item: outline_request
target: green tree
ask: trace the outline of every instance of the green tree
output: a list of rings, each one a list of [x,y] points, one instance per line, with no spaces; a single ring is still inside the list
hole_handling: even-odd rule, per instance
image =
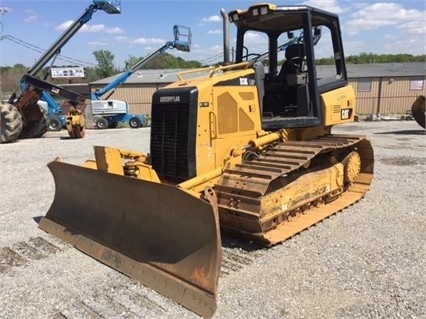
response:
[[[117,71],[114,66],[114,59],[115,57],[110,51],[106,50],[97,50],[99,51],[94,51],[93,54],[94,55],[97,62],[96,73],[99,77],[100,78],[105,78],[113,75],[117,73]]]
[[[140,61],[142,60],[142,57],[130,56],[124,61],[125,65],[125,70],[129,70],[130,69]]]
[[[176,69],[197,68],[201,68],[202,64],[198,61],[190,60],[192,61],[187,61],[180,57],[176,57],[168,53],[164,53],[158,55],[152,59],[141,68],[144,69]],[[126,67],[130,68],[137,64],[137,63],[143,59],[142,57],[129,56],[129,58],[125,60]]]
[[[10,96],[13,92],[18,92],[20,89],[20,80],[27,70],[27,67],[22,64],[16,64],[12,67],[7,66],[3,67],[0,67],[1,78],[0,79],[1,90],[2,96],[1,95],[2,100],[5,96]]]
[[[85,78],[83,79],[85,83],[88,83],[96,81],[102,78],[98,77],[97,70],[96,68],[88,67],[89,68],[85,68]]]

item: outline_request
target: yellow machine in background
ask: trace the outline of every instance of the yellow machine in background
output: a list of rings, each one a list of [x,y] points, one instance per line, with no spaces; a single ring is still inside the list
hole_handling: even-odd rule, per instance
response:
[[[157,91],[152,100],[150,154],[99,146],[95,147],[95,159],[78,166],[56,161],[48,163],[56,184],[55,197],[51,207],[40,223],[39,228],[55,235],[104,263],[140,281],[204,317],[211,317],[215,312],[218,281],[221,261],[221,231],[250,239],[267,246],[279,243],[361,199],[367,191],[373,177],[374,156],[370,142],[362,136],[332,134],[332,125],[353,122],[355,113],[354,91],[348,84],[339,21],[337,15],[307,6],[278,6],[271,4],[261,4],[224,14],[224,65],[182,72],[177,82]],[[231,63],[229,56],[229,20],[237,27],[235,62]],[[333,68],[323,69],[315,64],[318,53],[328,51],[335,61]],[[249,42],[254,35],[264,41]]]
[[[76,108],[72,107],[67,114],[66,119],[66,123],[65,123],[67,131],[71,139],[72,138],[83,138],[85,134],[85,119],[84,115],[82,111]]]

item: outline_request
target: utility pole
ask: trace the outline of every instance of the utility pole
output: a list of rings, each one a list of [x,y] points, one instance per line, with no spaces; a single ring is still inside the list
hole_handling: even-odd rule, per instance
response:
[[[3,52],[3,50],[1,50],[1,40],[5,39],[4,38],[3,34],[2,36],[4,30],[3,25],[1,19],[0,22],[0,52]],[[9,11],[9,9],[8,8],[4,6],[0,6],[0,16],[6,15]],[[0,99],[2,99],[3,98],[2,93],[1,82],[1,76],[0,79]],[[1,53],[0,54],[0,61],[2,60]]]

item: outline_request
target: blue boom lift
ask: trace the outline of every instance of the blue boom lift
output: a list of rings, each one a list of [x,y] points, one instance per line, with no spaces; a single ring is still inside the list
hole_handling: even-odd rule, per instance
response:
[[[154,58],[169,49],[176,49],[179,51],[189,52],[191,43],[191,33],[190,28],[179,25],[174,25],[173,29],[174,39],[175,40],[166,42],[163,46],[148,56],[142,59],[128,70],[124,72],[103,88],[92,93],[91,97],[92,113],[95,116],[101,116],[95,121],[95,126],[100,129],[111,128],[115,128],[118,124],[120,122],[128,123],[131,128],[136,128],[147,125],[147,119],[145,115],[135,115],[129,113],[129,105],[127,101],[113,100],[108,99],[120,85],[127,81],[130,76],[145,65]],[[105,100],[100,98],[109,92]]]

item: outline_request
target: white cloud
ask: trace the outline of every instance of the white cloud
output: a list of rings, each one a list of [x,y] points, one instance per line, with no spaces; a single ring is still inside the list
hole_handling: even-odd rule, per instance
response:
[[[252,44],[263,44],[267,43],[267,39],[266,36],[262,36],[261,34],[248,31],[245,35],[245,44],[249,45]]]
[[[222,30],[220,29],[214,29],[216,30],[212,30],[208,31],[208,34],[222,34]]]
[[[110,44],[111,43],[96,41],[91,41],[93,42],[88,42],[88,45],[91,46],[109,46]]]
[[[405,30],[407,34],[420,35],[426,35],[426,22],[424,21],[418,20],[416,21],[412,21],[398,25],[397,28],[403,29]]]
[[[398,38],[396,35],[387,33],[387,34],[384,35],[384,38],[387,39],[391,40],[394,39]]]
[[[217,15],[214,15],[206,18],[202,18],[201,21],[204,23],[214,23],[221,22],[222,20],[222,18]]]
[[[144,45],[151,44],[162,44],[166,43],[166,40],[157,38],[146,38],[140,37],[142,38],[133,39],[135,40],[130,41],[130,43],[135,44],[140,44]]]
[[[126,36],[118,36],[114,37],[115,40],[120,42],[124,42],[128,41],[128,37]]]
[[[352,19],[347,22],[347,26],[349,27],[349,32],[356,33],[361,30],[370,30],[377,29],[384,26],[397,25],[405,22],[414,21],[424,21],[424,12],[413,9],[408,10],[404,8],[399,4],[395,3],[373,3],[365,6],[358,11],[350,15]]]
[[[0,6],[0,15],[4,15],[12,11],[10,8],[4,6]]]
[[[70,27],[73,22],[74,21],[67,20],[69,21],[64,22],[56,27],[54,28],[59,31],[63,31]]]
[[[319,8],[326,11],[332,12],[338,14],[342,13],[344,10],[337,4],[338,0],[309,0],[304,2],[304,4],[314,7]]]
[[[208,51],[212,52],[213,53],[219,52],[223,52],[223,47],[220,45],[214,45],[216,46],[209,47]]]
[[[30,9],[26,9],[25,12],[27,16],[24,20],[26,22],[30,22],[35,21],[38,17],[35,11],[35,10]]]
[[[118,27],[115,27],[111,28],[106,28],[105,32],[109,34],[119,34],[124,32],[124,30]]]
[[[31,15],[27,17],[27,19],[26,17],[24,21],[27,22],[31,22],[37,19],[39,17],[36,15]]]
[[[85,33],[97,33],[104,32],[110,34],[114,34],[123,33],[123,29],[122,29],[118,27],[113,27],[111,28],[107,27],[103,24],[92,25],[84,24],[79,31]],[[55,29],[60,31],[64,31],[70,27],[74,21],[69,20],[65,22],[56,27],[55,28]]]
[[[93,33],[106,32],[106,28],[105,25],[101,24],[93,25],[88,25],[86,24],[85,26],[84,24],[80,30],[80,31],[84,33]]]

